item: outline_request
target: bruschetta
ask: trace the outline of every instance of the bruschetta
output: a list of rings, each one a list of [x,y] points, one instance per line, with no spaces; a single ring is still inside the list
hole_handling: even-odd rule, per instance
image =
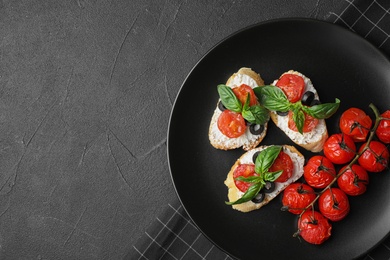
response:
[[[209,139],[212,146],[218,149],[225,150],[231,150],[241,147],[245,150],[249,150],[259,145],[266,135],[269,116],[269,111],[259,105],[256,95],[255,95],[252,89],[265,84],[260,75],[249,68],[242,67],[227,80],[226,85],[218,85],[218,91],[220,96],[210,122],[209,131]],[[263,118],[261,123],[255,120],[250,121],[256,113],[260,113]],[[233,104],[233,108],[229,106],[229,102]]]
[[[303,175],[304,157],[295,147],[287,145],[280,146],[274,145],[269,146],[261,146],[246,152],[239,158],[231,168],[224,183],[228,189],[228,200],[226,204],[230,205],[235,209],[242,212],[248,212],[258,209],[267,204],[281,192],[290,184],[298,180]]]
[[[334,114],[337,110],[340,104],[340,100],[336,98],[334,103],[320,103],[319,96],[310,79],[301,73],[296,71],[291,70],[282,74],[279,79],[275,80],[272,84],[255,89],[256,93],[262,105],[271,111],[270,116],[273,122],[296,144],[312,152],[320,152],[323,148],[324,143],[328,136],[327,126],[325,120]]]

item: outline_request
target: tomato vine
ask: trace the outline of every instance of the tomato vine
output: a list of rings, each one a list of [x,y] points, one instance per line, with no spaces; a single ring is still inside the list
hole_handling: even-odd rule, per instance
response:
[[[370,144],[374,141],[375,134],[378,127],[381,121],[382,120],[386,120],[389,118],[382,117],[379,111],[375,105],[371,103],[369,107],[373,112],[375,116],[375,120],[374,125],[370,128],[368,137],[366,141],[356,153],[352,160],[347,164],[338,172],[333,180],[325,187],[316,193],[316,197],[305,207],[304,207],[299,215],[298,220],[298,231],[294,234],[295,238],[300,232],[299,226],[301,225],[301,221],[303,216],[307,217],[307,211],[310,210],[314,213],[312,213],[313,219],[311,224],[316,224],[317,222],[315,218],[315,212],[315,205],[320,199],[323,194],[328,191],[332,193],[333,187],[332,187],[341,175],[343,175],[346,171],[359,162],[359,158],[370,148]],[[386,168],[388,163],[388,158],[384,161],[386,161]],[[329,230],[329,237],[330,235],[330,231],[331,227]]]

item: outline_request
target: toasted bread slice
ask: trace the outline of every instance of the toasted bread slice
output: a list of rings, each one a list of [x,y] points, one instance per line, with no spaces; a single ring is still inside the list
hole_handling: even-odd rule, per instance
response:
[[[230,150],[235,149],[241,147],[245,150],[249,150],[255,147],[263,140],[266,135],[267,130],[268,122],[264,125],[264,129],[259,135],[255,135],[250,132],[249,127],[247,127],[246,132],[241,136],[237,138],[230,138],[221,133],[217,125],[218,119],[222,112],[218,107],[218,102],[215,109],[210,123],[209,132],[209,139],[212,146],[218,149],[225,150]],[[241,84],[245,84],[253,88],[264,85],[264,82],[260,75],[249,68],[241,68],[228,79],[226,85],[232,88],[240,86]]]
[[[305,133],[301,134],[298,132],[291,130],[288,126],[288,116],[282,116],[278,114],[274,111],[271,111],[270,116],[275,125],[283,131],[293,142],[309,151],[316,152],[320,152],[323,148],[324,143],[328,137],[328,133],[325,121],[324,119],[319,119],[318,125],[310,132]],[[291,70],[282,74],[296,74],[300,76],[304,79],[305,85],[304,92],[308,91],[312,91],[315,95],[315,99],[319,100],[319,96],[310,79],[301,73],[296,71]],[[279,80],[275,80],[271,85],[275,85]]]
[[[294,168],[292,177],[285,182],[281,183],[275,183],[275,190],[271,193],[266,193],[265,198],[261,203],[255,203],[251,201],[239,204],[232,205],[233,208],[239,211],[246,212],[252,211],[258,209],[267,204],[273,199],[281,192],[290,184],[296,181],[303,175],[304,157],[295,147],[287,145],[283,145],[283,151],[289,155],[293,162]],[[257,151],[261,151],[265,149],[270,146],[261,146],[245,153],[237,160],[230,170],[224,183],[228,188],[228,196],[229,202],[233,202],[237,200],[242,197],[244,193],[239,190],[236,186],[234,182],[233,174],[236,168],[241,164],[253,164],[252,157]]]

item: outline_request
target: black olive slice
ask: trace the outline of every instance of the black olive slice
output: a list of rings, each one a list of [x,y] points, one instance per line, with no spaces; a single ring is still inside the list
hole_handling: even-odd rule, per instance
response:
[[[264,130],[264,125],[255,124],[251,124],[249,127],[250,131],[253,135],[260,135]]]
[[[258,151],[254,153],[252,157],[253,164],[254,163],[256,163],[256,160],[260,152],[261,151]]]
[[[311,91],[306,91],[302,97],[301,99],[301,103],[304,105],[309,106],[313,101],[315,97],[315,94]]]
[[[226,110],[226,108],[222,103],[220,100],[218,103],[218,107],[220,111],[222,111]]]
[[[270,182],[268,180],[265,184],[265,185],[263,189],[265,193],[270,193],[274,191],[275,189],[275,184],[274,182]]]
[[[265,194],[263,190],[260,190],[260,191],[252,200],[253,203],[261,203],[265,198]]]
[[[280,116],[287,116],[289,113],[289,111],[281,112],[283,111],[277,111],[276,113]]]
[[[310,103],[310,106],[318,105],[322,103],[318,100],[316,99],[315,99]]]

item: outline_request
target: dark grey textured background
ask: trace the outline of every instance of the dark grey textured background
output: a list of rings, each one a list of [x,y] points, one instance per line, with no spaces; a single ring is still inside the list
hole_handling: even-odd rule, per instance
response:
[[[150,224],[176,196],[169,173],[166,152],[166,136],[171,108],[182,82],[195,64],[211,47],[235,31],[265,20],[284,17],[309,17],[324,20],[334,11],[340,11],[345,1],[324,0],[200,1],[122,1],[53,0],[39,1],[2,0],[0,6],[0,259],[121,259]]]

